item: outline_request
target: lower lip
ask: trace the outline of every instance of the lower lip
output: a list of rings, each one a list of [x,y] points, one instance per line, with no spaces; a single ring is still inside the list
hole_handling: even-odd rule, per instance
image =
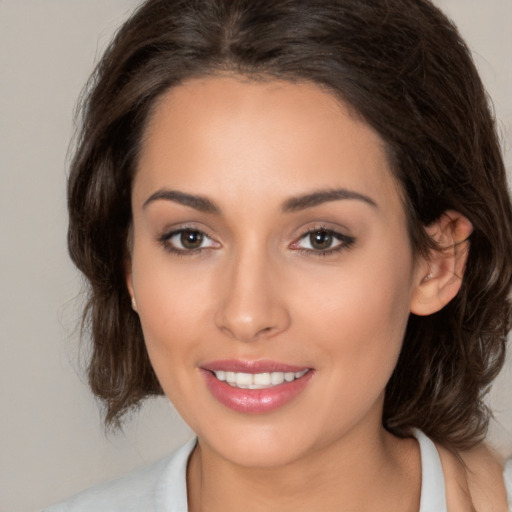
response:
[[[254,390],[237,388],[217,379],[212,372],[206,370],[202,370],[208,388],[212,395],[221,403],[231,409],[239,412],[248,413],[263,413],[273,411],[283,406],[291,401],[302,392],[309,382],[314,372],[310,370],[303,376],[291,382],[286,382],[269,388]]]

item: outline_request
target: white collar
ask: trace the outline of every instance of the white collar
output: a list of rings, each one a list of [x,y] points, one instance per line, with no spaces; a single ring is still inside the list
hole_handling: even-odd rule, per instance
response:
[[[187,443],[174,453],[160,478],[156,487],[155,508],[158,512],[188,512],[187,500],[186,470],[189,457],[196,445],[198,439],[193,439]],[[419,512],[447,512],[445,484],[441,461],[437,450],[433,442],[421,431],[415,429],[414,434],[420,446],[422,475],[421,495]]]

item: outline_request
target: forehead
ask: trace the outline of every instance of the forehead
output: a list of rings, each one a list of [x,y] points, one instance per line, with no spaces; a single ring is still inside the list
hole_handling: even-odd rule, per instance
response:
[[[248,190],[253,195],[298,195],[314,189],[340,187],[355,188],[369,195],[397,195],[397,184],[391,172],[384,143],[377,133],[357,116],[339,99],[312,83],[292,83],[278,80],[256,81],[238,77],[217,76],[190,80],[166,92],[155,106],[145,132],[135,188],[149,194],[159,187],[176,187],[209,195],[219,192],[226,196],[231,192],[236,197]]]

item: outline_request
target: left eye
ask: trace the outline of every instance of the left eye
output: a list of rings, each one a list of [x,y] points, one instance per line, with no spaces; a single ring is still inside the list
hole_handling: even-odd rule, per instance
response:
[[[353,239],[329,229],[317,229],[308,232],[292,245],[292,248],[320,252],[330,251],[340,249],[345,246],[349,246],[353,243]]]
[[[180,229],[167,234],[162,241],[165,245],[171,249],[178,251],[191,251],[213,247],[217,247],[216,243],[203,232],[199,230],[191,229]]]

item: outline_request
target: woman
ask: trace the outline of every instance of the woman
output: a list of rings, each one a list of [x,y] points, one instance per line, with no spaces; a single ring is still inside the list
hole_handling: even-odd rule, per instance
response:
[[[481,444],[490,417],[482,398],[502,366],[511,316],[509,296],[512,282],[512,213],[503,164],[485,94],[467,49],[452,24],[426,0],[287,0],[276,2],[245,0],[146,1],[119,32],[100,63],[84,106],[83,128],[71,169],[69,185],[70,256],[90,282],[90,301],[84,317],[91,329],[93,348],[89,374],[92,391],[105,402],[107,424],[118,425],[124,412],[148,396],[165,393],[197,435],[197,440],[147,470],[84,493],[51,510],[272,510],[487,511],[508,509],[503,467]]]

